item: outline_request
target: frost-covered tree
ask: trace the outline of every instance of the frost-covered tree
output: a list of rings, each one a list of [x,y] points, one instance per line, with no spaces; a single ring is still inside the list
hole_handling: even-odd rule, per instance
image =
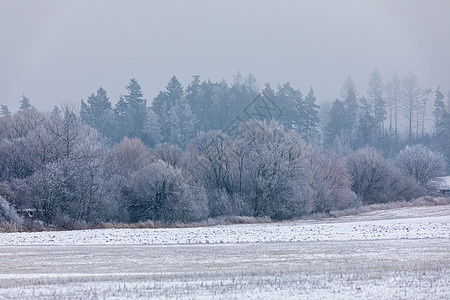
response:
[[[371,148],[363,148],[348,156],[347,159],[347,166],[351,179],[352,185],[352,189],[364,204],[382,203],[400,200],[410,200],[411,198],[419,195],[419,191],[418,187],[412,179],[404,175],[391,163],[383,158],[379,152]]]
[[[103,134],[108,135],[112,121],[110,117],[111,116],[112,106],[106,91],[101,87],[97,90],[96,94],[92,93],[87,99],[87,101],[81,100],[81,104],[80,115],[82,121],[96,129]]]
[[[19,112],[7,118],[0,118],[0,134],[1,138],[0,143],[0,180],[10,180],[14,178],[25,178],[33,173],[40,164],[40,157],[36,155],[40,142],[35,144],[31,143],[33,134],[42,128],[42,123],[45,118],[44,114],[35,110],[28,109]],[[48,142],[43,140],[42,143],[45,144]]]
[[[183,153],[181,149],[176,145],[168,144],[169,143],[164,143],[162,144],[158,144],[154,150],[153,149],[153,154],[157,160],[158,159],[159,159],[172,166],[173,167],[180,167],[183,163]]]
[[[232,181],[232,169],[235,158],[235,155],[230,147],[231,143],[230,139],[224,132],[215,130],[205,133],[200,133],[193,141],[188,149],[192,158],[189,164],[189,169],[195,176],[201,180],[207,191],[208,195],[208,205],[211,216],[217,216],[232,213],[234,209],[233,198],[235,191]],[[217,195],[223,195],[220,197]]]
[[[15,224],[17,225],[22,223],[23,222],[22,218],[18,215],[14,208],[4,197],[0,196],[0,225],[10,223]]]
[[[135,78],[132,78],[129,83],[126,87],[128,93],[124,95],[125,100],[127,104],[128,111],[131,117],[132,123],[131,127],[132,131],[127,134],[127,136],[132,137],[137,137],[142,139],[144,135],[144,128],[148,118],[147,113],[147,100],[143,98],[143,95],[141,87]]]
[[[247,150],[244,155],[246,160],[244,167],[245,173],[243,186],[245,197],[249,201],[252,211],[252,215],[257,217],[268,216],[276,220],[292,218],[307,214],[312,210],[311,197],[312,193],[309,183],[309,172],[304,142],[296,131],[285,131],[283,127],[276,123],[267,124],[263,123],[249,122],[239,138],[243,143],[247,143]]]
[[[94,129],[82,124],[65,106],[61,117],[52,116],[48,125],[48,135],[53,137],[52,147],[55,152],[45,162],[43,166],[26,179],[31,189],[32,201],[33,206],[43,212],[43,221],[47,224],[52,224],[63,227],[70,226],[69,223],[74,221],[97,222],[107,215],[108,199],[104,185],[105,181],[104,167],[106,157],[108,157],[108,150],[102,143],[99,135]],[[66,221],[62,221],[66,217]]]
[[[311,175],[310,179],[310,183],[313,193],[313,212],[324,212],[328,213],[332,210],[344,209],[357,205],[356,196],[351,189],[351,180],[346,168],[345,159],[336,153],[329,150],[325,150],[309,148],[307,152],[309,167]]]
[[[206,192],[203,186],[197,183],[190,175],[183,172],[179,169],[175,168],[160,160],[158,160],[132,174],[129,183],[123,188],[122,193],[127,201],[128,205],[128,210],[131,222],[135,222],[151,220],[167,223],[196,221],[204,218],[208,216]]]
[[[168,82],[165,91],[159,93],[152,103],[152,108],[156,115],[161,129],[161,138],[167,142],[180,145],[185,145],[187,141],[193,138],[196,127],[197,120],[191,109],[186,97],[184,95],[184,91],[182,85],[174,75]]]
[[[129,138],[125,137],[121,142],[113,147],[111,151],[111,166],[113,174],[119,174],[125,176],[130,173],[134,171],[138,170],[146,166],[151,162],[151,158],[150,153],[148,149],[139,138]]]
[[[143,93],[141,87],[135,78],[132,78],[127,86],[126,84],[127,94],[120,96],[118,101],[106,117],[108,121],[107,126],[109,129],[106,134],[113,143],[118,143],[125,137],[133,138],[134,137],[138,138],[148,146],[154,147],[160,140],[160,130],[156,115],[151,110],[147,105],[147,100],[143,97]]]
[[[397,155],[396,162],[397,166],[406,174],[413,177],[421,186],[426,187],[432,181],[438,177],[445,175],[446,163],[444,156],[434,152],[424,146],[419,144],[420,145],[407,146]]]
[[[167,114],[167,118],[160,119],[166,126],[166,134],[165,138],[168,142],[182,146],[186,145],[195,135],[196,126],[197,120],[185,98],[186,97],[181,98],[176,100],[175,105],[171,107]]]

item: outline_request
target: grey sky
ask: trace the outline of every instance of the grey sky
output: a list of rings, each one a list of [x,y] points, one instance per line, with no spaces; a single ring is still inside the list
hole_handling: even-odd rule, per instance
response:
[[[0,0],[0,103],[8,105],[11,111],[17,111],[22,93],[26,94],[37,108],[46,110],[65,101],[78,102],[101,86],[107,90],[113,103],[126,91],[124,87],[133,76],[141,83],[145,97],[151,101],[172,75],[176,75],[186,87],[192,75],[201,74],[203,79],[232,81],[237,71],[256,74],[261,87],[265,81],[274,85],[288,81],[305,94],[312,85],[319,101],[332,100],[340,95],[342,84],[348,76],[352,76],[360,95],[365,94],[370,73],[376,67],[387,81],[396,71],[401,76],[411,69],[416,73],[423,87],[435,87],[438,83],[445,92],[450,88],[450,1],[411,0],[397,1],[205,1],[99,1],[95,0],[61,1],[34,1]]]

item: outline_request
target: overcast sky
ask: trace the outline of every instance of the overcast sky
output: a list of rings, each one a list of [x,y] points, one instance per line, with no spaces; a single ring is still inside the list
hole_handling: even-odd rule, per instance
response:
[[[415,72],[422,86],[435,88],[438,83],[445,92],[450,89],[450,1],[423,0],[349,1],[231,1],[130,1],[94,0],[52,1],[44,0],[36,1],[0,0],[0,104],[7,104],[12,113],[18,109],[21,97],[24,93],[38,109],[49,110],[56,104],[69,101],[78,103],[101,86],[107,90],[114,104],[120,95],[126,93],[125,86],[133,76],[138,80],[147,99],[152,100],[173,74],[187,87],[193,75],[199,74],[204,79],[232,81],[238,70],[245,76],[248,72],[256,75],[261,87],[266,81],[275,85],[287,81],[306,94],[310,86],[314,88],[319,102],[339,97],[343,82],[350,75],[355,82],[360,96],[366,94],[368,77],[376,67],[386,81],[396,72],[401,76],[411,69]]]

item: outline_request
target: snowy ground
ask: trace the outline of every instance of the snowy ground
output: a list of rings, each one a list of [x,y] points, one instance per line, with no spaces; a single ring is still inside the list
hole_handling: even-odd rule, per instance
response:
[[[300,221],[269,224],[235,225],[174,229],[113,229],[60,232],[18,233],[0,233],[0,298],[81,299],[163,298],[192,299],[328,299],[347,299],[351,298],[372,299],[386,298],[401,299],[450,299],[450,205],[444,206],[405,208],[367,213],[362,215],[315,221]]]

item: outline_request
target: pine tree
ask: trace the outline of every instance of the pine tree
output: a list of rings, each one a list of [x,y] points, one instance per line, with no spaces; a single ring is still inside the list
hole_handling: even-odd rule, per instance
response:
[[[304,100],[303,111],[301,117],[301,123],[300,132],[303,138],[307,139],[316,134],[317,128],[319,121],[318,113],[320,106],[316,104],[316,99],[313,88],[311,86],[310,90]]]
[[[128,117],[128,121],[132,121],[129,125],[130,130],[127,134],[128,137],[137,137],[143,140],[144,143],[147,143],[144,141],[145,131],[145,126],[148,118],[147,111],[147,100],[143,98],[143,93],[141,87],[135,78],[132,78],[129,83],[126,87],[128,94],[124,95]],[[120,104],[123,105],[123,103]]]
[[[32,108],[31,104],[30,103],[30,99],[24,95],[22,95],[22,99],[20,101],[21,105],[20,106],[20,110],[24,110]]]
[[[355,148],[354,142],[357,123],[357,108],[358,110],[357,101],[357,96],[355,86],[353,80],[349,77],[344,83],[342,91],[342,95],[344,99],[343,103],[345,108],[345,113],[340,117],[344,119],[344,128],[343,137],[345,142],[349,144],[351,148]]]
[[[302,93],[298,90],[294,89],[288,81],[282,85],[279,85],[275,99],[276,104],[278,105],[282,113],[279,119],[283,124],[286,129],[294,129],[299,130],[303,129],[302,118],[304,114],[304,102]]]
[[[376,70],[374,70],[371,75],[369,82],[369,87],[367,92],[368,96],[368,99],[374,108],[374,119],[376,123],[377,133],[380,136],[382,136],[384,132],[384,122],[386,119],[387,110],[386,112],[386,102],[383,96],[384,89],[383,85],[383,81],[380,73]]]
[[[414,114],[419,107],[419,101],[422,94],[422,90],[418,85],[417,77],[411,70],[405,77],[402,82],[402,90],[403,106],[406,117],[408,121],[408,144],[412,145],[413,137],[413,131],[414,119],[415,115]]]
[[[182,147],[186,145],[190,140],[194,138],[196,125],[197,121],[194,114],[193,114],[189,105],[184,97],[176,101],[174,106],[169,110],[168,115],[168,128],[167,141],[173,144],[176,144]]]
[[[184,96],[184,92],[183,87],[179,80],[178,80],[176,76],[172,76],[165,88],[165,91],[160,91],[157,97],[153,100],[152,104],[152,108],[155,113],[160,116],[165,113],[172,108],[175,104],[177,100]]]
[[[115,106],[114,107],[114,111],[117,116],[122,116],[127,114],[128,112],[128,106],[124,99],[123,95],[120,95],[119,99]]]
[[[358,98],[359,102],[358,129],[357,130],[357,148],[362,148],[366,146],[370,146],[374,143],[377,132],[376,122],[373,116],[373,111],[372,106],[369,102],[365,97]]]
[[[129,93],[124,96],[127,103],[128,103],[133,106],[137,106],[141,105],[145,106],[147,105],[147,101],[143,98],[143,94],[141,88],[141,87],[135,78],[132,78],[126,88],[128,92]]]
[[[7,105],[5,105],[1,104],[1,116],[5,116],[6,117],[11,115],[11,113],[8,108]]]
[[[436,150],[440,152],[446,156],[448,164],[448,168],[450,169],[450,114],[445,105],[444,100],[444,96],[440,90],[439,85],[435,91],[434,109],[433,113],[434,117],[434,128],[435,126],[434,142]]]
[[[334,141],[337,136],[342,139],[345,129],[346,123],[343,117],[347,113],[345,108],[344,103],[337,99],[333,103],[332,107],[330,111],[330,118],[326,125],[324,129],[324,140],[326,144],[331,145]]]
[[[98,131],[106,136],[109,136],[111,131],[110,124],[108,124],[112,121],[108,119],[112,112],[112,106],[109,100],[106,90],[100,87],[95,94],[93,93],[88,97],[86,103],[82,98],[81,103],[80,114],[81,120],[90,126],[98,130]]]

